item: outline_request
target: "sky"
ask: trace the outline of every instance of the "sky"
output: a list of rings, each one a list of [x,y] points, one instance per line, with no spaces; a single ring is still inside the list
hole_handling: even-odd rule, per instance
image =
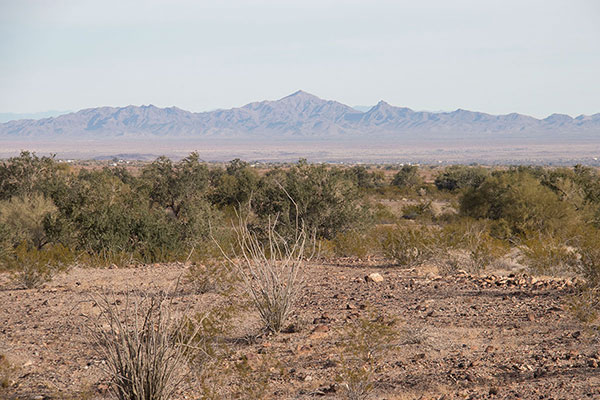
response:
[[[90,107],[153,104],[161,107],[176,106],[193,112],[235,107],[254,101],[278,99],[300,89],[326,99],[333,99],[349,105],[374,105],[380,100],[418,110],[454,110],[459,108],[496,114],[516,112],[540,117],[561,113],[572,115],[600,113],[600,0],[423,0],[419,1],[351,0],[215,0],[211,1],[157,0],[132,1],[124,0],[0,0],[0,113],[31,113],[52,110],[77,110]]]

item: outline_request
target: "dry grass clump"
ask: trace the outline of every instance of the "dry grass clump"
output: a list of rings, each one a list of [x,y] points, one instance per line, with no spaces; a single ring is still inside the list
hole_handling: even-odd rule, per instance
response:
[[[171,302],[166,293],[162,292],[156,295],[145,294],[138,300],[128,296],[119,307],[119,301],[103,295],[94,300],[100,311],[100,315],[94,319],[90,319],[87,328],[90,338],[100,355],[106,362],[105,369],[112,381],[111,390],[119,400],[169,400],[184,380],[186,365],[186,354],[198,331],[193,331],[184,335],[182,328],[185,319],[174,312]]]

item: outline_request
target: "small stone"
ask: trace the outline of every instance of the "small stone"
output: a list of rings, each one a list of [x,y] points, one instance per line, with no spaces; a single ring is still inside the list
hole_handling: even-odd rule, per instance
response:
[[[497,395],[498,393],[498,389],[495,387],[491,387],[489,390],[489,395]]]
[[[299,345],[296,350],[296,354],[301,355],[307,355],[311,353],[312,353],[312,348],[311,350],[310,346],[304,345],[301,346]]]
[[[330,329],[327,325],[317,325],[313,330],[311,336],[310,334],[310,339],[318,339],[323,338],[327,336]]]
[[[313,332],[328,332],[330,330],[328,326],[326,325],[317,325],[313,330]]]
[[[352,304],[348,303],[346,306],[346,309],[351,310],[356,309],[356,306]]]
[[[379,283],[384,281],[384,278],[378,273],[372,273],[364,278],[368,282],[370,282]]]

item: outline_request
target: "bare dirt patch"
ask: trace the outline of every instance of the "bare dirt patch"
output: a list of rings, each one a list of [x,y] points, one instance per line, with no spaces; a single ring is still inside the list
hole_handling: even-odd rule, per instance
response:
[[[398,318],[404,334],[399,351],[387,359],[377,375],[377,385],[371,398],[384,399],[571,399],[600,398],[599,346],[590,339],[565,308],[565,299],[576,290],[570,281],[554,279],[540,280],[525,276],[473,276],[465,274],[443,277],[417,269],[402,269],[379,262],[366,263],[350,260],[308,265],[308,284],[292,322],[295,326],[291,333],[272,335],[261,334],[257,316],[247,311],[240,319],[232,338],[250,337],[254,340],[231,340],[231,360],[267,358],[278,361],[279,369],[270,375],[269,397],[282,399],[343,398],[343,389],[337,382],[339,333],[345,325],[373,309]],[[180,263],[118,269],[75,269],[58,277],[42,289],[20,290],[12,286],[5,275],[0,277],[0,350],[17,369],[12,386],[0,393],[0,397],[10,399],[59,399],[86,391],[92,398],[105,399],[108,383],[100,368],[102,362],[88,343],[81,328],[86,318],[95,312],[89,296],[107,287],[121,293],[172,288],[188,268]],[[176,301],[181,307],[202,309],[203,305],[220,301],[214,294],[198,294],[190,284],[179,284]],[[192,378],[179,398],[199,398],[197,378]],[[385,279],[377,284],[364,278],[375,271]]]

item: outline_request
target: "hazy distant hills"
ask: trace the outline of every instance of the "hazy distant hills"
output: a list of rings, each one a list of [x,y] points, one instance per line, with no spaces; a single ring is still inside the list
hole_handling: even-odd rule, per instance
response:
[[[554,114],[542,120],[519,114],[497,115],[461,110],[450,112],[417,112],[407,108],[393,106],[382,101],[367,111],[361,111],[335,101],[324,100],[303,91],[299,91],[279,100],[250,103],[240,108],[198,113],[189,112],[176,107],[160,108],[153,106],[103,107],[88,109],[51,118],[18,120],[0,124],[0,138],[11,139],[34,139],[85,138],[96,139],[152,137],[168,139],[173,138],[289,138],[308,139],[385,137],[389,138],[420,137],[468,138],[491,134],[530,137],[538,139],[562,137],[572,135],[579,137],[600,138],[600,113],[589,116],[582,115],[575,118],[566,115]]]

